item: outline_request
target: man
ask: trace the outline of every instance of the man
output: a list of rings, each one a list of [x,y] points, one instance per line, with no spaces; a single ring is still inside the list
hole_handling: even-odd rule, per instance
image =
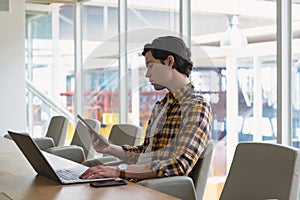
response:
[[[147,71],[145,75],[156,90],[166,89],[169,91],[164,98],[155,104],[150,118],[146,132],[146,136],[143,144],[139,146],[130,146],[126,145],[120,146],[110,144],[106,141],[100,141],[91,134],[91,139],[94,147],[97,152],[110,154],[125,160],[127,164],[116,166],[98,166],[92,167],[82,174],[80,178],[94,178],[99,176],[129,178],[138,180],[151,178],[184,175],[188,175],[194,166],[206,146],[211,129],[211,123],[212,117],[210,105],[206,100],[195,91],[193,84],[189,81],[189,76],[192,70],[193,64],[191,60],[191,52],[180,38],[170,36],[155,38],[151,43],[145,45],[142,54],[145,58]]]

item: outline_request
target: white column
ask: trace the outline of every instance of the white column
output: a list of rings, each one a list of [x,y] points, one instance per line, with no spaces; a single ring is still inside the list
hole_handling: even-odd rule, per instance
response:
[[[108,30],[108,6],[104,5],[106,6],[103,6],[103,24],[104,32],[105,34]]]
[[[259,58],[258,57],[254,57],[253,60],[253,70],[254,80],[253,99],[253,117],[257,126],[254,127],[254,132],[255,130],[253,137],[254,141],[261,141],[262,139],[262,134],[263,124],[261,123],[262,115],[262,94],[261,75],[261,63]]]
[[[226,58],[226,70],[227,80],[226,101],[226,129],[227,151],[227,170],[229,170],[238,141],[238,107],[238,88],[237,67],[237,63],[236,58],[232,56],[233,54]]]
[[[181,38],[184,40],[188,47],[191,47],[191,1],[189,0],[180,0],[180,32],[183,37]]]
[[[130,123],[132,123],[139,126],[140,122],[140,93],[139,88],[140,90],[139,81],[139,77],[138,52],[136,52],[131,59],[132,60],[131,65],[131,83],[132,87],[131,96],[132,99],[131,104],[132,108],[131,119]]]
[[[291,101],[291,39],[292,41],[291,32],[291,0],[278,0],[277,3],[277,142],[281,144],[291,145],[292,124],[291,109],[292,102]]]
[[[0,136],[7,134],[7,130],[11,130],[26,131],[26,112],[25,114],[26,107],[25,84],[25,67],[24,69],[25,61],[25,1],[14,0],[10,0],[10,12],[0,12],[0,22],[1,26],[0,37],[0,90],[1,93],[0,108],[1,113],[0,118]]]
[[[33,65],[33,49],[32,30],[32,20],[30,17],[27,22],[27,71],[28,77],[27,77],[32,83],[33,77],[33,69],[32,71]],[[33,133],[34,134],[34,121],[33,102],[33,94],[30,92],[27,93],[28,103],[27,111],[28,131],[29,133]],[[32,135],[34,136],[36,135]]]
[[[59,33],[59,5],[55,5],[54,7],[53,5],[52,16],[52,50],[53,54],[52,79],[52,85],[51,96],[57,103],[60,98],[59,92],[64,85],[65,84],[64,75],[61,64],[60,54]]]
[[[127,123],[128,121],[128,88],[127,84],[128,80],[127,73],[128,69],[127,68],[127,0],[119,0],[118,7],[119,16],[118,20],[119,28],[118,32],[119,36],[119,122],[122,123]]]
[[[83,71],[82,50],[82,23],[81,19],[82,13],[82,3],[74,3],[74,54],[75,58],[74,62],[74,66],[75,86],[75,92],[73,97],[74,103],[75,116],[77,113],[82,114],[83,114],[84,110],[83,105],[84,105],[83,98]]]

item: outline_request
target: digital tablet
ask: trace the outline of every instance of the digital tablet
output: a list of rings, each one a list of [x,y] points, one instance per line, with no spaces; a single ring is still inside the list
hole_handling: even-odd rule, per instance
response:
[[[100,145],[104,144],[107,145],[108,143],[108,141],[96,131],[85,121],[83,117],[81,117],[78,113],[77,115],[78,119],[82,122],[82,124],[86,126],[89,130],[89,132],[94,134],[95,137],[99,139]]]

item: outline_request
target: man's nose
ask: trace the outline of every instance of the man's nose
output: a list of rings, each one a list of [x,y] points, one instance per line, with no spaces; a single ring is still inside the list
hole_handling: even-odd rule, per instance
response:
[[[147,78],[151,77],[150,76],[149,70],[147,70],[145,76]]]

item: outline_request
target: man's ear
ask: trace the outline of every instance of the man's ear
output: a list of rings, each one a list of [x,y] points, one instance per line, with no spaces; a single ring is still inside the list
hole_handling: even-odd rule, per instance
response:
[[[171,55],[170,54],[167,58],[167,63],[170,67],[171,65],[173,69],[174,68],[174,64],[175,60],[173,56]]]

